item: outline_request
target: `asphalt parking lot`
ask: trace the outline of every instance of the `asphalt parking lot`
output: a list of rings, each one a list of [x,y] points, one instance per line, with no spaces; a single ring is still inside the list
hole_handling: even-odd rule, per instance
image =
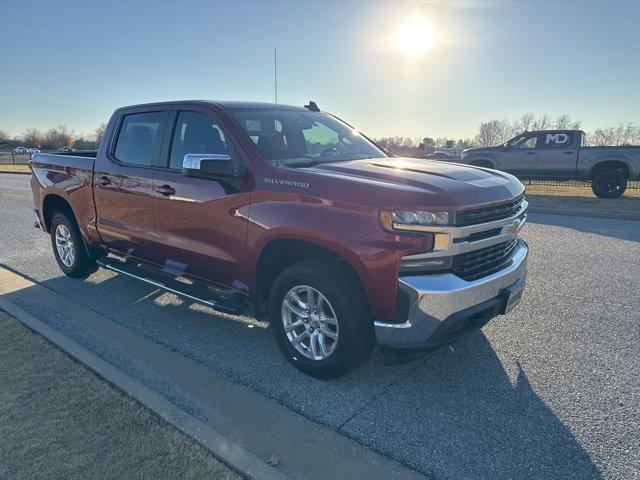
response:
[[[83,282],[64,277],[55,264],[48,237],[32,227],[29,176],[0,174],[0,263],[129,329],[170,348],[212,372],[220,373],[294,410],[416,470],[439,479],[470,478],[640,478],[640,314],[637,300],[640,289],[640,222],[532,214],[523,234],[531,249],[529,286],[520,307],[508,315],[494,320],[480,332],[430,356],[405,365],[389,366],[377,351],[363,367],[338,381],[324,382],[301,375],[280,356],[265,325],[250,318],[224,316],[102,269]],[[80,329],[23,297],[18,305],[134,376],[138,373],[118,352],[107,349]],[[190,401],[166,386],[157,386],[161,393],[187,409]]]

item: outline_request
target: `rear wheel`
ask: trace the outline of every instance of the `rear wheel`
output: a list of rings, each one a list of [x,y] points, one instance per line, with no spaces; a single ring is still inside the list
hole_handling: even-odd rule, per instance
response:
[[[313,259],[298,262],[284,270],[275,281],[269,295],[269,312],[270,324],[275,340],[284,356],[298,369],[312,376],[323,378],[334,378],[343,375],[363,362],[371,351],[375,342],[373,324],[364,295],[352,272],[343,266]]]
[[[97,267],[95,261],[88,257],[82,237],[73,216],[66,212],[56,213],[51,222],[51,240],[55,258],[62,271],[67,275],[71,277],[84,278],[96,271]]]
[[[627,179],[622,171],[615,169],[610,169],[599,173],[592,178],[592,190],[595,195],[600,198],[618,198],[623,194],[627,187]]]

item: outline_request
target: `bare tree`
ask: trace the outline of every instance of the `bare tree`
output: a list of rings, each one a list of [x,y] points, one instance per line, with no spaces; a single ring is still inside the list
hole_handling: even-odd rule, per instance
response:
[[[549,115],[546,113],[536,118],[535,118],[531,126],[533,131],[534,130],[543,130],[547,129],[551,127],[551,121]]]
[[[424,137],[422,140],[422,145],[425,147],[431,148],[435,148],[436,146],[436,142],[433,138],[429,137]]]
[[[95,129],[92,136],[94,141],[98,144],[100,143],[104,135],[106,128],[106,123],[103,122]]]
[[[611,146],[634,145],[640,145],[640,128],[630,122],[626,124],[619,123],[620,125],[603,128],[599,128],[588,134],[587,137],[588,144],[594,146]]]
[[[42,145],[43,136],[42,132],[36,129],[28,129],[20,136],[25,145],[32,147]]]
[[[477,144],[474,139],[467,138],[469,139],[461,139],[457,140],[456,145],[457,148],[468,149],[468,148],[472,148],[477,146]]]
[[[514,135],[514,129],[512,124],[508,119],[500,120],[494,119],[481,123],[475,139],[476,143],[480,146],[487,146],[498,145],[504,143]]]
[[[75,138],[74,146],[78,150],[97,150],[99,143],[93,140],[93,133],[90,137],[86,137],[82,135]]]
[[[517,133],[521,133],[525,131],[528,131],[532,129],[535,122],[535,116],[532,112],[528,112],[521,115],[521,117],[514,122],[514,129]]]
[[[4,141],[12,139],[8,132],[4,131],[5,130],[0,130],[0,141]]]
[[[74,147],[74,132],[65,125],[60,125],[60,126],[51,128],[45,133],[42,142],[42,146],[47,149],[57,149],[63,147]]]
[[[409,137],[384,137],[374,140],[380,146],[388,150],[396,148],[408,148],[414,146],[414,141]]]
[[[576,121],[570,118],[569,114],[560,114],[557,118],[553,127],[560,130],[575,130],[579,129],[581,125],[581,121]]]

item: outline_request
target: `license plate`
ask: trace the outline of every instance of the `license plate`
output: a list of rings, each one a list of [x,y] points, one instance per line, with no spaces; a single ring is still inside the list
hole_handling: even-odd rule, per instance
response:
[[[505,314],[514,309],[518,304],[521,299],[523,292],[525,283],[523,279],[519,279],[518,281],[509,287],[504,290],[504,294],[506,298],[505,301],[502,313]]]

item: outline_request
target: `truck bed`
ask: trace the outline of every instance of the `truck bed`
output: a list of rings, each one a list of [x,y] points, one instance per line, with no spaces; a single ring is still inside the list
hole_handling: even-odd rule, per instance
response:
[[[94,164],[97,152],[74,152],[74,154],[50,154],[44,153],[34,154],[29,164],[33,173],[31,184],[35,204],[42,210],[43,218],[47,228],[49,219],[46,210],[48,204],[41,201],[50,193],[54,193],[51,198],[68,203],[72,207],[81,232],[88,238],[95,236],[95,232],[87,230],[95,218],[95,212],[92,189]]]

